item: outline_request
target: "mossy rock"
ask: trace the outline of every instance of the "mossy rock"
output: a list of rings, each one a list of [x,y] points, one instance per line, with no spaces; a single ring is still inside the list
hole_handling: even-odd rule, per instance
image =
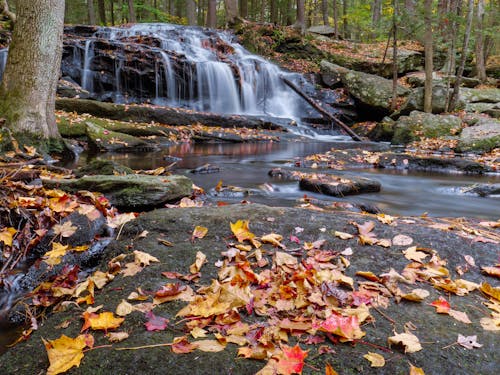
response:
[[[462,130],[458,147],[459,151],[474,151],[487,152],[500,147],[500,121],[496,119],[481,119],[473,126],[468,127]]]
[[[86,126],[84,121],[79,122],[71,121],[65,117],[58,117],[57,122],[58,130],[62,137],[69,138],[79,138],[87,136],[86,130]]]
[[[89,142],[96,148],[101,151],[114,152],[137,151],[151,150],[157,148],[157,146],[151,143],[130,135],[109,130],[97,125],[95,121],[91,120],[85,121],[86,129],[86,133],[89,139]]]
[[[412,111],[409,116],[402,116],[394,125],[394,134],[391,141],[394,144],[407,144],[413,141],[419,140],[423,138],[437,138],[441,137],[452,136],[459,133],[462,125],[462,121],[459,117],[451,115],[437,115],[416,111]]]
[[[134,171],[132,169],[122,165],[113,161],[98,158],[93,160],[84,166],[77,169],[74,173],[76,177],[82,177],[85,175],[123,175],[134,174]]]

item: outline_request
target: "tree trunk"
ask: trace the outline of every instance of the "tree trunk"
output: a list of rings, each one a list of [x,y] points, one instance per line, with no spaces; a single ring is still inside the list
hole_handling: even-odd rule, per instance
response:
[[[246,19],[248,16],[248,0],[240,0],[240,7],[239,5],[240,12],[240,16],[242,19]]]
[[[226,21],[227,25],[231,26],[235,25],[238,21],[238,1],[236,0],[224,0],[225,9],[226,17]]]
[[[329,13],[328,4],[328,0],[322,0],[322,4],[321,2],[322,8],[322,13],[323,23],[325,26],[329,26]]]
[[[297,14],[296,21],[294,25],[294,27],[302,33],[306,32],[305,31],[305,0],[297,0]]]
[[[110,0],[110,9],[111,25],[113,26],[115,25],[115,21],[114,4],[114,0]]]
[[[432,0],[425,0],[424,5],[424,12],[425,34],[424,38],[425,60],[425,77],[424,100],[424,111],[428,113],[432,113],[432,85],[433,63],[433,44],[432,21]]]
[[[393,70],[392,91],[392,95],[391,110],[395,110],[397,106],[397,99],[398,75],[397,52],[398,54],[397,45],[397,31],[398,27],[397,22],[398,15],[397,0],[393,0],[393,20],[392,24],[393,40]]]
[[[347,16],[348,10],[348,0],[343,0],[343,32],[344,38],[349,39],[350,36],[349,33],[348,14]]]
[[[382,12],[382,0],[374,0],[372,3],[372,19],[371,17],[373,31],[372,36],[373,39],[377,39],[376,38],[378,34],[378,30],[380,25],[381,16]]]
[[[484,19],[485,13],[484,0],[478,0],[477,6],[476,23],[476,39],[475,48],[476,62],[477,78],[482,82],[486,81],[485,57],[484,44]]]
[[[98,0],[98,10],[100,23],[103,25],[106,25],[106,16],[104,0]]]
[[[195,0],[186,0],[186,9],[188,25],[196,25],[197,23],[196,10],[196,5]]]
[[[94,8],[94,4],[93,0],[87,0],[88,14],[88,20],[90,25],[95,25],[96,23],[95,12]]]
[[[207,27],[212,28],[216,28],[217,24],[216,13],[217,0],[208,0],[207,18],[206,25]]]
[[[277,24],[278,22],[278,0],[271,0],[270,3],[270,22],[274,24]]]
[[[333,12],[334,24],[334,28],[335,38],[339,39],[338,26],[338,7],[337,0],[333,0]]]
[[[137,21],[135,13],[134,5],[134,1],[132,0],[128,0],[129,18],[129,22],[132,23],[136,23]]]
[[[468,0],[468,8],[467,15],[466,26],[462,48],[462,52],[459,67],[457,72],[452,95],[451,96],[447,110],[448,112],[454,110],[458,99],[459,94],[459,90],[467,58],[468,49],[472,23],[473,17],[474,4],[474,0]]]
[[[36,139],[60,138],[55,119],[55,96],[59,76],[61,59],[65,0],[39,0],[35,1],[18,1],[16,5],[17,19],[9,49],[8,59],[2,81],[0,85],[0,114],[5,120],[4,126],[10,129],[15,134]]]

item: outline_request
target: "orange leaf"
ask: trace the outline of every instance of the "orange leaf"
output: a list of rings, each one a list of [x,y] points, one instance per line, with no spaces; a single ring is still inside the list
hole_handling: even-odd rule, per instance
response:
[[[451,308],[449,303],[443,297],[439,297],[439,299],[435,301],[433,301],[430,305],[435,307],[437,313],[448,314]]]
[[[483,282],[480,287],[480,290],[485,294],[499,301],[500,301],[500,287],[492,287],[489,283],[485,282]]]
[[[173,352],[177,354],[184,354],[189,353],[195,350],[198,346],[195,344],[189,342],[185,336],[181,336],[183,337],[178,337],[174,338],[173,344],[171,347],[172,352]]]
[[[326,363],[325,371],[325,375],[338,375],[338,374],[329,363]]]
[[[59,338],[50,342],[43,339],[49,360],[50,365],[47,371],[47,375],[56,375],[65,372],[74,366],[79,367],[80,362],[84,355],[83,350],[88,344],[90,341],[88,335],[80,335],[74,339],[64,335]]]
[[[361,331],[358,320],[357,316],[350,316],[346,317],[334,314],[321,323],[320,328],[322,330],[339,336],[344,338],[348,340],[358,339],[363,337],[365,333]]]
[[[10,227],[8,228],[3,228],[0,232],[0,242],[3,242],[5,246],[6,246],[12,247],[13,235],[17,232],[15,228]]]
[[[308,351],[303,351],[298,344],[293,347],[286,346],[288,345],[283,345],[282,350],[282,354],[280,354],[277,365],[277,368],[280,374],[288,375],[289,374],[301,374],[304,364],[304,359],[308,356]]]
[[[496,265],[498,266],[488,267],[481,267],[482,272],[488,275],[500,278],[500,266]]]
[[[106,331],[109,329],[114,329],[119,327],[123,322],[125,318],[116,318],[112,312],[105,312],[98,314],[94,313],[84,312],[83,317],[85,321],[81,331],[83,331],[89,328],[96,330],[102,330]]]
[[[425,375],[425,374],[422,368],[419,368],[414,366],[410,364],[410,371],[409,375]]]

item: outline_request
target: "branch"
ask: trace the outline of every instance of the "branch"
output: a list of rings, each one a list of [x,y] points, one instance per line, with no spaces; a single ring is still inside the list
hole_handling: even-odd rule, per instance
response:
[[[9,18],[12,22],[14,25],[16,21],[16,17],[15,13],[11,12],[8,5],[7,0],[0,0],[0,14],[2,14]]]

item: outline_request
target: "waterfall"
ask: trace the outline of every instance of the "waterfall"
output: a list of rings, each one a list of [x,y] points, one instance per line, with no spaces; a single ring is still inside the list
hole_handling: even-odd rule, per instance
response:
[[[4,71],[6,66],[8,53],[8,48],[3,48],[5,49],[0,49],[0,81],[2,80]]]
[[[92,43],[93,41],[89,39],[85,43],[84,56],[83,63],[83,67],[81,75],[81,87],[85,90],[92,92],[93,88],[93,73],[91,69],[90,69],[93,56],[94,58],[94,53],[92,47]]]

